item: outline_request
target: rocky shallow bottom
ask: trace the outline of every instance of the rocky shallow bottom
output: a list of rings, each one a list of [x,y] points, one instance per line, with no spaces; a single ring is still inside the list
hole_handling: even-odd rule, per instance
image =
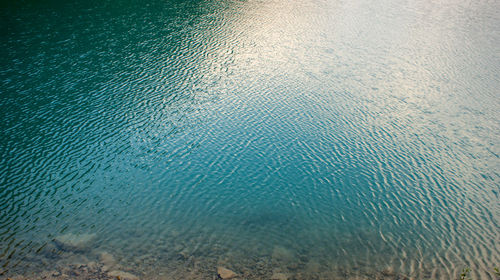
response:
[[[272,251],[272,255],[266,255],[243,258],[239,255],[233,258],[227,255],[207,254],[199,254],[181,247],[171,250],[167,253],[154,255],[144,252],[133,257],[121,255],[97,246],[93,242],[96,236],[88,234],[66,234],[56,238],[37,253],[25,257],[23,262],[34,264],[28,269],[20,269],[0,272],[0,279],[20,280],[25,279],[48,279],[52,280],[75,279],[115,279],[126,280],[149,279],[153,280],[182,279],[270,279],[274,280],[327,279],[408,279],[412,278],[397,273],[389,268],[381,271],[371,271],[363,267],[347,270],[341,267],[325,265],[319,261],[297,256],[285,248],[277,246]]]
[[[110,279],[125,280],[152,279],[164,280],[171,279],[250,279],[290,280],[297,279],[394,279],[412,279],[410,278],[385,271],[369,275],[349,275],[349,273],[339,273],[335,274],[327,273],[319,273],[315,274],[307,273],[291,273],[279,272],[265,273],[248,271],[236,272],[224,267],[213,267],[207,270],[199,269],[191,269],[176,270],[169,274],[162,273],[158,275],[149,275],[137,270],[129,269],[128,271],[107,269],[103,263],[90,262],[86,264],[72,264],[57,268],[53,270],[48,270],[37,272],[32,272],[25,275],[18,275],[2,278],[9,280],[26,280],[37,279],[60,280],[74,279],[76,280],[93,279],[98,280],[103,279],[112,280]]]

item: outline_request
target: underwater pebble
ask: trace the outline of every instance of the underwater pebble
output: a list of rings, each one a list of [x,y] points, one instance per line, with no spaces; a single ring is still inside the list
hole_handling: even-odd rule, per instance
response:
[[[271,276],[271,280],[288,280],[288,275],[284,273],[275,273]]]
[[[122,280],[136,280],[140,279],[136,276],[130,273],[122,271],[115,270],[115,271],[108,272],[108,275],[114,277],[118,278]]]
[[[99,255],[99,259],[101,263],[105,266],[109,268],[114,268],[116,265],[116,261],[112,255],[110,253],[106,252],[101,252]]]
[[[228,269],[223,267],[217,267],[217,272],[220,278],[223,279],[231,279],[237,276],[237,274],[231,270]]]

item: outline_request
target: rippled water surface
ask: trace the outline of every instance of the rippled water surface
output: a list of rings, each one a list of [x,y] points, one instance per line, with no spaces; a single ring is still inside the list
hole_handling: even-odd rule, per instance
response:
[[[91,261],[102,250],[110,253],[128,270],[147,279],[158,277],[213,279],[216,265],[224,265],[246,278],[268,278],[279,271],[295,279],[370,277],[382,271],[382,275],[440,279],[453,279],[467,266],[475,279],[494,279],[493,266],[500,266],[500,2],[493,0],[376,0],[369,0],[121,1],[54,1],[0,4],[0,82],[0,276],[33,273],[61,261],[67,253],[53,244],[54,239],[63,234],[96,234],[91,249],[71,256]]]

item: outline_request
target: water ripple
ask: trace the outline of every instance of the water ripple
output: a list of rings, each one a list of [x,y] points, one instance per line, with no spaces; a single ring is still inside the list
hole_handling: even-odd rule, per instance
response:
[[[455,279],[464,267],[472,267],[471,278],[493,279],[491,268],[500,262],[499,184],[498,107],[499,64],[498,5],[495,1],[455,2],[339,1],[329,0],[288,3],[281,1],[153,1],[146,4],[133,1],[119,3],[110,0],[98,3],[6,4],[2,10],[1,68],[0,215],[0,276],[43,269],[48,257],[54,265],[67,253],[53,247],[53,238],[64,233],[97,233],[97,241],[85,257],[91,259],[104,249],[147,278],[184,269],[183,255],[193,256],[200,266],[213,267],[224,261],[248,278],[269,278],[274,270],[287,273],[297,278],[372,277],[385,273],[422,279]],[[146,254],[156,255],[157,262],[145,263]]]

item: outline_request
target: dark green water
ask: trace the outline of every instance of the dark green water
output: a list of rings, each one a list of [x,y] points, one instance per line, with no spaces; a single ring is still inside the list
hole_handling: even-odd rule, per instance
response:
[[[0,277],[38,272],[66,259],[67,254],[53,245],[54,237],[70,233],[96,234],[91,249],[71,257],[92,261],[101,250],[111,253],[128,270],[146,279],[213,278],[217,264],[226,266],[247,278],[267,279],[278,271],[297,279],[370,278],[380,270],[419,279],[452,279],[469,266],[475,279],[494,279],[493,266],[500,266],[500,2],[496,1],[310,0],[292,1],[106,1],[2,3],[0,37]]]

